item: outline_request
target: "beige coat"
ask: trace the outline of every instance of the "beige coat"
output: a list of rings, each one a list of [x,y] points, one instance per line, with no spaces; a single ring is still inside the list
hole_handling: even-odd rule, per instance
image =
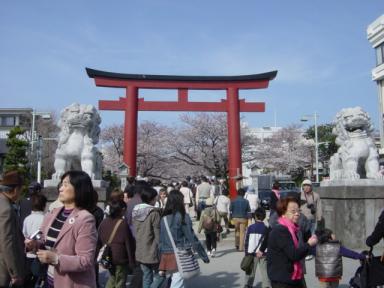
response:
[[[312,220],[314,219],[317,221],[321,221],[322,217],[322,208],[320,196],[319,197],[318,193],[312,191],[312,192],[306,194],[306,196],[304,191],[302,191],[301,194],[301,203],[300,209],[302,214],[307,217],[308,220]],[[315,215],[311,214],[310,208],[309,210],[306,203],[310,204],[314,204],[316,208],[316,213]]]

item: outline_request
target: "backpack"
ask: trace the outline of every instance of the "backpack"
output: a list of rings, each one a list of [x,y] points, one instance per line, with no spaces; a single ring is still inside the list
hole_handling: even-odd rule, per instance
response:
[[[204,218],[202,225],[203,228],[207,231],[213,231],[215,226],[215,218],[214,220],[215,214],[213,215],[205,215]]]

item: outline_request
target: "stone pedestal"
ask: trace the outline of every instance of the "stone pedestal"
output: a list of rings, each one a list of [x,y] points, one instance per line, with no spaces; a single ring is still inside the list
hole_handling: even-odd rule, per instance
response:
[[[318,192],[322,200],[323,212],[326,227],[334,231],[336,235],[337,239],[341,240],[346,247],[356,249],[361,249],[366,247],[365,240],[372,232],[384,207],[384,181],[367,179],[361,179],[356,181],[346,180],[341,180],[323,181],[320,187],[316,188],[316,192]]]
[[[44,187],[42,191],[45,196],[46,196],[48,200],[48,204],[56,200],[58,196],[58,192],[57,187],[60,181],[55,179],[51,179],[49,180],[45,180],[44,183]],[[92,183],[94,188],[98,194],[99,200],[98,198],[99,206],[104,206],[104,203],[107,199],[107,189],[109,186],[109,182],[102,180],[92,180]]]

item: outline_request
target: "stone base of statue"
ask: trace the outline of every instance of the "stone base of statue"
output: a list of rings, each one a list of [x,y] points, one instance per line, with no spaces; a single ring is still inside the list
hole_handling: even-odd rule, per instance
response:
[[[316,189],[321,198],[323,209],[323,214],[325,221],[325,226],[334,232],[338,240],[341,240],[344,246],[353,249],[366,249],[365,240],[372,232],[384,207],[384,180],[361,179],[359,180],[328,180],[321,182],[321,186]],[[383,243],[377,244],[382,247]]]
[[[61,180],[55,179],[48,179],[50,180],[45,180],[44,183],[43,194],[47,197],[48,201],[48,202],[52,202],[56,200],[58,196],[58,190],[57,188],[60,181]],[[98,194],[99,200],[98,198],[98,202],[104,203],[107,199],[107,189],[109,186],[109,182],[102,180],[92,180],[92,183],[94,188]]]

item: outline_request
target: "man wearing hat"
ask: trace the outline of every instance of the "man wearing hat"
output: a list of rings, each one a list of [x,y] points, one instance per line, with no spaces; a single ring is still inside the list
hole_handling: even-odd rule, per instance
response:
[[[301,213],[311,222],[311,233],[314,234],[316,227],[317,222],[321,221],[322,217],[322,209],[320,196],[312,190],[312,182],[307,179],[302,182],[302,188],[300,200],[301,206],[300,205]]]
[[[0,287],[10,287],[10,283],[13,287],[22,286],[25,272],[24,238],[20,229],[19,219],[17,214],[13,205],[20,197],[22,186],[22,178],[17,171],[11,171],[4,174],[3,179],[0,183],[0,264]]]

